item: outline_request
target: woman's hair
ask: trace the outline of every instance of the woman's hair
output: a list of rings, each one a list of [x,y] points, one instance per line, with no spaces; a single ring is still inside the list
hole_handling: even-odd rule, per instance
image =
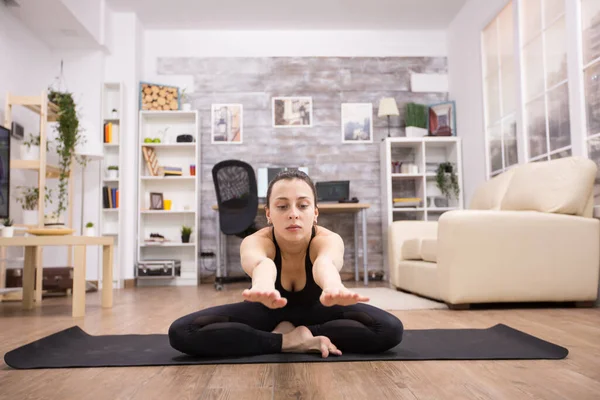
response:
[[[313,193],[314,205],[316,208],[317,204],[316,193],[316,189],[314,184],[308,175],[303,172],[299,170],[287,170],[281,172],[277,174],[269,184],[267,192],[266,201],[266,206],[268,209],[271,194],[273,186],[277,181],[284,180],[289,180],[298,179],[303,181],[307,183],[311,189]]]

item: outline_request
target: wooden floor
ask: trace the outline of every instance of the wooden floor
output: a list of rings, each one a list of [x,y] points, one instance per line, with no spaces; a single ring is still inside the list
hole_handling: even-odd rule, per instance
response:
[[[169,397],[176,399],[362,399],[600,399],[600,309],[554,308],[515,308],[459,311],[435,310],[394,312],[403,322],[406,329],[445,328],[485,328],[500,322],[566,347],[571,351],[567,359],[556,361],[435,361],[219,365],[121,368],[13,370],[3,363],[0,369],[0,399],[165,399]],[[241,292],[245,284],[230,284],[223,292],[216,292],[211,285],[203,285],[199,288],[140,288],[115,291],[114,309],[101,310],[99,293],[87,294],[87,314],[85,318],[72,319],[70,298],[45,298],[42,306],[28,312],[22,311],[20,303],[0,303],[0,351],[2,355],[14,348],[76,324],[90,334],[166,333],[171,322],[179,316],[210,306],[241,300]]]

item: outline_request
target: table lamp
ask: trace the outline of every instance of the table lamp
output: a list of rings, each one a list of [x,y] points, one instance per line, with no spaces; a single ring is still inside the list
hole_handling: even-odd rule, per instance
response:
[[[391,137],[390,132],[390,116],[394,115],[395,116],[399,116],[399,111],[396,102],[394,98],[382,98],[379,104],[378,117],[382,117],[387,116],[388,122],[388,137]]]
[[[100,137],[96,129],[87,120],[80,120],[80,140],[75,149],[75,154],[83,158],[83,162],[81,192],[81,209],[80,234],[83,235],[84,220],[83,209],[84,211],[85,181],[85,171],[88,161],[93,160],[102,160],[104,157],[103,150],[103,146],[100,141]]]

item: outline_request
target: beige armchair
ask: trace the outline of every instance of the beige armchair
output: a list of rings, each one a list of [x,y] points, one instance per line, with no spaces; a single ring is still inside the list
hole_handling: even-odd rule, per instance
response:
[[[570,157],[556,160],[519,165],[481,185],[475,192],[469,209],[449,211],[441,215],[438,221],[395,221],[389,229],[389,272],[391,284],[399,289],[446,302],[452,308],[464,308],[472,303],[523,302],[577,302],[581,305],[592,305],[597,298],[600,266],[600,221],[593,218],[593,191],[597,168],[595,163],[585,158]]]

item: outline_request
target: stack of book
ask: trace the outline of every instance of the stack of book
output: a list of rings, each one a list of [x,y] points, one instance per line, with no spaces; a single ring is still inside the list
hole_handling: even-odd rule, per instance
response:
[[[119,208],[119,190],[116,188],[112,188],[105,186],[103,188],[103,206],[105,209],[108,208]]]
[[[421,204],[421,198],[413,197],[415,198],[393,198],[393,207],[410,208],[416,208],[420,206]]]
[[[182,168],[178,167],[173,167],[161,166],[160,168],[159,166],[158,174],[166,177],[171,176],[182,176]]]

